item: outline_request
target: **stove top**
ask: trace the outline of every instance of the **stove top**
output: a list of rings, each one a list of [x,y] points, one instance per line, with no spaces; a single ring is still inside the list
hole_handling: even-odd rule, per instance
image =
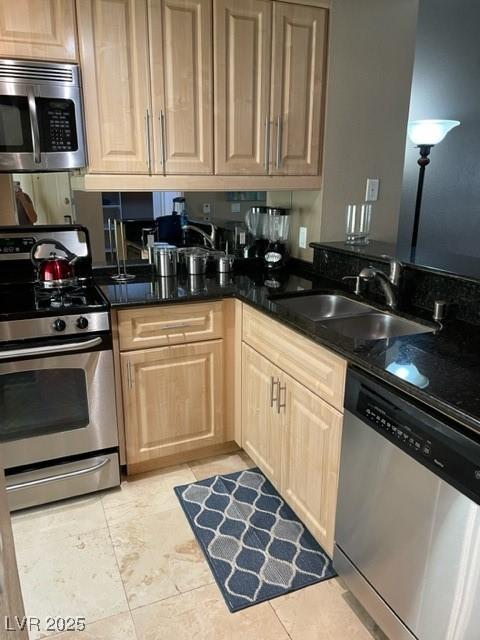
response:
[[[62,290],[58,289],[45,289],[30,283],[19,283],[15,284],[0,285],[0,321],[24,319],[28,319],[37,317],[82,314],[108,310],[108,303],[100,291],[94,284],[90,283]]]

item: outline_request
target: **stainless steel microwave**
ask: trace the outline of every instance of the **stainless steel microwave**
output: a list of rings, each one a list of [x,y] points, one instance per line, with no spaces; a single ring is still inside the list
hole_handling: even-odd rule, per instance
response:
[[[80,76],[78,65],[1,59],[0,64],[0,172],[28,172],[65,170],[84,167],[86,160]]]

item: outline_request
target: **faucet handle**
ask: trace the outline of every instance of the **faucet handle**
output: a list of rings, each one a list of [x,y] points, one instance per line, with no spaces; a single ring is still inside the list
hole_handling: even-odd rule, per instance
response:
[[[346,276],[342,277],[342,281],[353,280],[355,280],[355,287],[354,292],[357,296],[361,294],[361,283],[362,279],[360,275],[356,276]]]

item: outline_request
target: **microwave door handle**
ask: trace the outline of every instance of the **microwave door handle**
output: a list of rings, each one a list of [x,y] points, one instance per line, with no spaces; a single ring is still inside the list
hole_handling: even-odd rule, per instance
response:
[[[27,349],[16,349],[0,352],[0,360],[21,357],[36,356],[41,355],[72,352],[85,350],[85,349],[94,347],[102,343],[102,337],[98,337],[87,341],[51,346],[46,346]]]
[[[30,118],[32,138],[33,148],[33,159],[36,164],[40,164],[41,162],[40,135],[39,130],[35,96],[32,90],[28,90],[28,101]]]

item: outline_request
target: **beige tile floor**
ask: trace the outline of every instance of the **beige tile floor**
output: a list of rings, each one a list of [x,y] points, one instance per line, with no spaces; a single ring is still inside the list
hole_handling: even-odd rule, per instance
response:
[[[257,640],[367,640],[385,638],[364,611],[336,578],[233,614],[229,612],[172,489],[177,485],[254,466],[248,456],[240,452],[142,475],[123,481],[121,488],[14,514],[13,523],[19,569],[27,615],[44,619],[49,616],[85,616],[87,624],[85,631],[54,634],[31,632],[30,637],[36,639],[49,635],[58,640],[243,640],[247,637]]]

